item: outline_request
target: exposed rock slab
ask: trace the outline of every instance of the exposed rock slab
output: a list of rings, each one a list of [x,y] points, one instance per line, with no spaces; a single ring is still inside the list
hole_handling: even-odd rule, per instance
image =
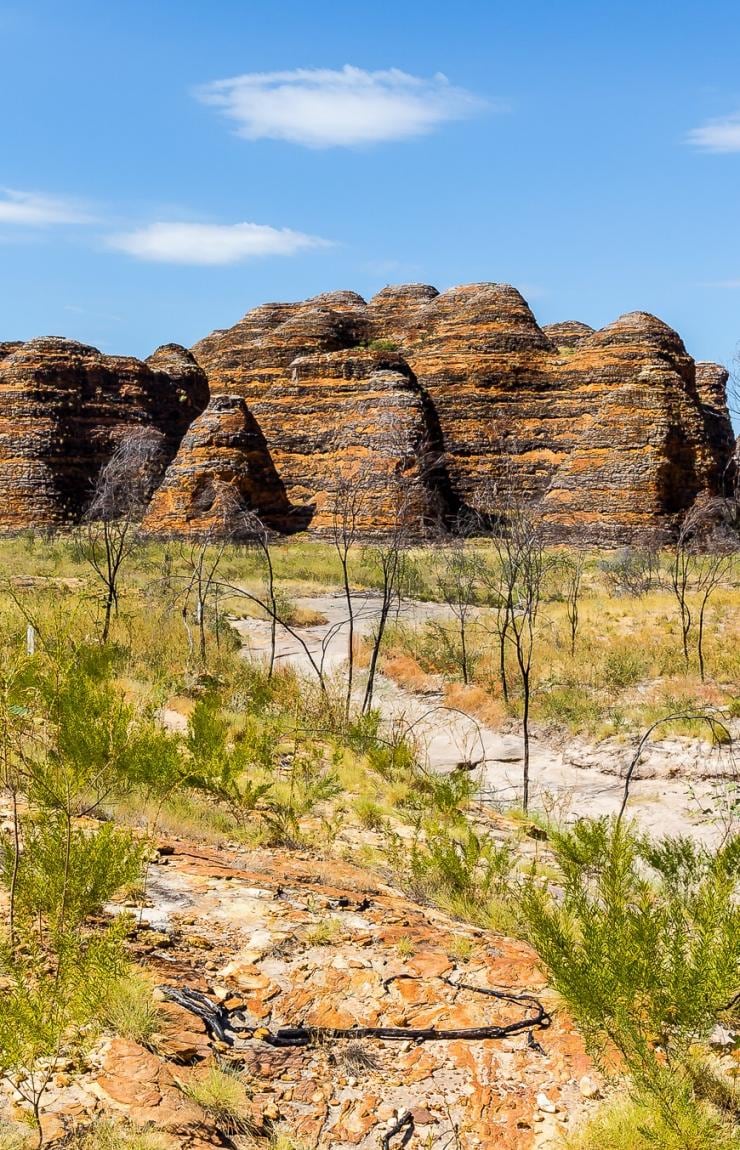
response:
[[[173,920],[165,953],[143,946],[144,959],[162,981],[180,983],[226,1000],[266,1029],[296,1023],[342,1027],[360,1024],[455,1027],[483,1025],[508,1018],[510,1009],[444,981],[450,976],[470,984],[534,992],[552,1002],[532,953],[526,946],[494,933],[464,926],[440,912],[419,906],[351,864],[274,850],[256,850],[243,861],[223,852],[172,841],[163,876],[189,885],[194,910]],[[538,1099],[544,1094],[556,1109],[552,1132],[562,1131],[565,1114],[572,1123],[587,1109],[578,1084],[592,1069],[568,1016],[557,1009],[552,1028],[538,1034],[545,1056],[529,1049],[523,1035],[500,1041],[434,1043],[420,1046],[376,1041],[361,1044],[368,1063],[352,1062],[353,1042],[280,1049],[256,1040],[237,1053],[263,1107],[308,1146],[371,1150],[400,1109],[413,1111],[417,1137],[442,1150],[456,1122],[462,1142],[530,1150],[538,1145],[542,1121]],[[454,954],[463,945],[469,961],[458,970]],[[328,943],[319,929],[330,922],[334,934]],[[162,1076],[151,1071],[150,1079],[157,1084]]]

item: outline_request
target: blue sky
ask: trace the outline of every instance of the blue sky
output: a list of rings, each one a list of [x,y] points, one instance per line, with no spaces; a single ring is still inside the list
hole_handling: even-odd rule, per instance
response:
[[[349,287],[367,296],[390,282],[425,281],[441,287],[478,279],[511,282],[522,290],[542,323],[574,317],[599,327],[628,309],[652,310],[678,329],[695,357],[732,361],[740,336],[740,78],[740,6],[733,2],[534,0],[519,6],[494,0],[409,0],[359,5],[313,1],[164,0],[26,1],[0,5],[0,340],[62,333],[113,351],[143,355],[165,340],[189,344],[215,327],[227,326],[259,302]]]

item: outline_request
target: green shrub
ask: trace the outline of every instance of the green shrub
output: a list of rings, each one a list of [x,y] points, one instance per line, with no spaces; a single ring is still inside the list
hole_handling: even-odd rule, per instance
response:
[[[232,733],[215,696],[198,702],[189,720],[187,743],[192,765],[188,780],[190,785],[209,794],[226,806],[242,830],[246,830],[248,821],[257,806],[271,790],[271,782],[255,780],[254,772],[270,770],[272,763],[274,737],[267,727],[260,728],[250,725],[238,738]]]
[[[701,1145],[691,1131],[705,1121],[688,1068],[692,1045],[706,1038],[718,1017],[738,992],[738,955],[740,948],[740,908],[737,903],[737,884],[740,865],[740,837],[730,838],[714,853],[686,838],[651,842],[620,821],[581,821],[569,830],[552,832],[551,839],[562,897],[557,897],[533,875],[516,892],[515,901],[524,931],[550,971],[553,984],[566,1001],[596,1058],[603,1061],[610,1046],[617,1048],[658,1128],[674,1131],[675,1141],[655,1144],[688,1148]]]
[[[236,1073],[224,1071],[214,1065],[203,1077],[195,1079],[183,1086],[184,1093],[201,1107],[220,1133],[228,1136],[248,1133],[253,1130],[253,1124],[250,1118],[249,1099],[245,1085]]]
[[[93,1127],[74,1136],[70,1144],[76,1150],[167,1150],[170,1143],[166,1135],[153,1130],[144,1130],[123,1122],[104,1120],[95,1123]]]
[[[118,889],[136,880],[141,874],[144,844],[134,839],[130,831],[106,823],[94,829],[68,826],[62,816],[50,814],[23,826],[23,850],[20,856],[15,883],[15,902],[18,910],[32,920],[41,915],[53,931],[60,927],[73,929],[104,906]],[[13,880],[15,853],[10,839],[4,838],[0,860],[3,881],[9,888]]]
[[[616,647],[608,652],[603,662],[603,678],[607,688],[615,687],[621,689],[637,684],[644,678],[646,671],[645,659],[639,651],[632,649],[625,649]]]
[[[545,719],[560,723],[564,723],[576,730],[589,727],[603,717],[603,707],[588,688],[582,686],[562,685],[549,685],[542,690],[539,700],[540,712]]]
[[[663,1121],[660,1115],[644,1103],[625,1097],[619,1097],[601,1108],[566,1140],[564,1150],[659,1150],[736,1150],[739,1144],[737,1132],[733,1130],[731,1123],[717,1114],[690,1101],[688,1108],[683,1106],[679,1130]]]
[[[377,338],[369,341],[366,345],[369,350],[382,351],[398,351],[398,343],[392,339],[384,338]]]
[[[42,1102],[61,1056],[82,1044],[85,1033],[90,1037],[92,1023],[100,1022],[112,982],[120,976],[122,969],[120,936],[114,928],[84,937],[79,934],[56,935],[52,948],[40,945],[32,934],[26,934],[15,949],[6,943],[0,951],[0,972],[4,975],[6,984],[0,997],[0,1076],[11,1081],[31,1110],[35,1123],[39,1128]]]
[[[466,920],[481,925],[502,927],[511,921],[506,899],[512,866],[512,854],[507,846],[498,846],[489,838],[477,834],[465,821],[452,826],[429,819],[419,824],[411,846],[398,836],[390,839],[388,856],[404,885],[420,900],[433,902]]]
[[[367,829],[373,830],[377,830],[381,829],[384,823],[383,809],[378,803],[366,796],[360,796],[355,801],[353,806],[361,825]]]

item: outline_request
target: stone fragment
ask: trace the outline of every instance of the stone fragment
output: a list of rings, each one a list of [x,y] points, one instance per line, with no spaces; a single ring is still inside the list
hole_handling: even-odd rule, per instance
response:
[[[587,1099],[598,1099],[601,1095],[601,1090],[598,1084],[591,1076],[585,1075],[579,1080],[579,1089],[582,1096]]]

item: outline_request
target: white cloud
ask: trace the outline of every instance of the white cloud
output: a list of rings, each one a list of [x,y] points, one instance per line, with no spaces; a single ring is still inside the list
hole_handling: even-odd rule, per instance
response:
[[[107,242],[109,246],[143,260],[169,263],[207,265],[227,265],[262,256],[279,255],[292,255],[307,249],[329,246],[328,241],[286,228],[279,229],[253,223],[239,223],[231,225],[206,224],[187,222],[156,222],[141,228],[108,237]]]
[[[711,120],[689,132],[687,138],[688,142],[699,149],[710,152],[721,153],[740,152],[740,112],[726,117]]]
[[[250,73],[204,85],[195,91],[200,102],[220,108],[225,115],[236,122],[238,135],[250,140],[269,138],[283,140],[315,148],[358,145],[400,140],[427,133],[440,123],[469,116],[484,106],[482,101],[464,89],[452,86],[442,73],[426,80],[395,69],[371,72],[347,65],[342,70],[312,69],[266,73]]]
[[[93,222],[93,217],[78,203],[69,199],[6,188],[0,188],[0,223],[33,227],[43,227],[58,224],[83,224]]]

